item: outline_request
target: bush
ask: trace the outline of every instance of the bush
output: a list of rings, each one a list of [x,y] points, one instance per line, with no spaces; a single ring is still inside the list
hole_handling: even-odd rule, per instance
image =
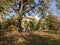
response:
[[[12,25],[8,26],[8,28],[9,31],[13,31],[17,30],[17,27],[15,25]]]

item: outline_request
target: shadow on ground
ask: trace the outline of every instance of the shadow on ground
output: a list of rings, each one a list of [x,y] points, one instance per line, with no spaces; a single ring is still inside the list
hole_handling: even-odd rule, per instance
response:
[[[0,45],[60,45],[60,41],[58,40],[52,39],[49,37],[44,37],[39,35],[33,34],[30,32],[26,32],[24,33],[14,34],[7,36],[4,35],[6,34],[1,34],[0,32]]]

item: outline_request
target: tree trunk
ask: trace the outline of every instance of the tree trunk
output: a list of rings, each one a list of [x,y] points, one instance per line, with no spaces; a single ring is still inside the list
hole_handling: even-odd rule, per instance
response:
[[[20,7],[18,13],[17,11],[18,15],[18,20],[19,24],[17,25],[19,28],[19,30],[17,31],[22,32],[23,29],[21,24],[22,20],[23,12],[23,1],[21,1],[21,9]]]
[[[60,27],[58,30],[58,37],[60,32]]]
[[[17,20],[19,21],[17,22],[19,22],[17,26],[19,27],[19,30],[17,31],[22,32],[22,28],[21,21],[22,23],[22,18],[21,18]]]

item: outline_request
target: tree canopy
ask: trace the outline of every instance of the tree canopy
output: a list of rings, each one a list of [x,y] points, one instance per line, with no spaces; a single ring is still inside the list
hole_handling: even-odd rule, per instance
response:
[[[40,27],[39,27],[40,28],[40,27],[43,27],[44,28],[44,26],[43,26],[44,24],[50,26],[51,23],[56,21],[53,21],[51,20],[51,17],[54,17],[52,16],[50,17],[50,16],[47,16],[47,13],[48,13],[48,15],[50,15],[50,13],[53,13],[47,9],[49,9],[49,2],[50,0],[38,0],[38,3],[36,3],[36,0],[0,0],[0,15],[4,19],[5,19],[4,16],[9,15],[9,16],[12,15],[12,17],[9,19],[8,20],[11,20],[9,22],[11,22],[13,24],[15,23],[17,27],[21,28],[19,30],[21,30],[22,27],[22,23],[23,21],[22,20],[23,20],[23,18],[26,18],[32,20],[32,24],[31,21],[29,21],[29,25],[31,24],[31,25],[36,26],[34,28],[37,27],[40,24]],[[33,21],[34,20],[33,18],[32,19],[26,16],[34,16],[35,15],[39,17],[39,20],[37,24],[34,24],[34,21]],[[46,17],[48,17],[48,21],[50,21],[48,24],[46,24],[44,22],[47,21],[46,19]],[[56,1],[59,2],[59,0]],[[13,12],[14,12],[14,15],[13,15]],[[16,22],[16,20],[18,21]],[[17,16],[15,17],[15,16]],[[16,17],[18,17],[16,18]],[[52,15],[52,14],[51,15]],[[55,18],[54,18],[55,19]],[[49,23],[50,23],[50,24]],[[31,27],[31,26],[30,27]]]

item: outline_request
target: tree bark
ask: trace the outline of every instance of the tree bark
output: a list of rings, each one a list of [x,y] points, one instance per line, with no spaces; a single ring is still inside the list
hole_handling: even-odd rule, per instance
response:
[[[17,31],[22,32],[22,26],[21,25],[23,13],[23,1],[21,1],[21,7],[17,13],[18,13],[18,20],[19,24],[17,25],[19,28],[19,30]]]

